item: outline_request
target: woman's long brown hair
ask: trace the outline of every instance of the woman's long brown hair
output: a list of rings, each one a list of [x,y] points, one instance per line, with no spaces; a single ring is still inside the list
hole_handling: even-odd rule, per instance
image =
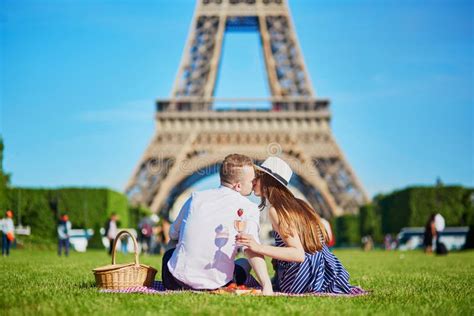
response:
[[[279,222],[279,233],[285,238],[293,235],[292,231],[296,230],[306,253],[313,253],[322,250],[323,244],[328,243],[328,235],[320,217],[313,208],[304,201],[295,197],[290,191],[275,179],[269,175],[263,172],[257,171],[257,175],[260,179],[261,191],[261,202],[259,206],[262,210],[266,205],[267,199],[271,205],[275,208]]]

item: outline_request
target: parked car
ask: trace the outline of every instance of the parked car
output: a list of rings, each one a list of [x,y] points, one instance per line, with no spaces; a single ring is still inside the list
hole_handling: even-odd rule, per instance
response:
[[[425,229],[424,227],[406,227],[401,229],[400,233],[397,236],[397,242],[399,250],[412,250],[420,248],[421,250],[423,247],[423,237]],[[445,244],[448,250],[458,250],[462,249],[466,241],[466,237],[470,227],[446,227],[440,234],[439,238],[441,242]]]
[[[92,237],[94,233],[94,229],[71,229],[70,232],[69,236],[70,236],[69,240],[72,247],[75,251],[80,252],[85,252],[87,248],[88,244],[88,240]]]

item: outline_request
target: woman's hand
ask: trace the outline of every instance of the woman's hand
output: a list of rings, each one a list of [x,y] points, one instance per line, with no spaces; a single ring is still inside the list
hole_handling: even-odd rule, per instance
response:
[[[261,245],[256,242],[252,235],[248,234],[238,234],[236,237],[236,241],[238,245],[244,246],[248,248],[250,250],[256,253],[260,253]]]

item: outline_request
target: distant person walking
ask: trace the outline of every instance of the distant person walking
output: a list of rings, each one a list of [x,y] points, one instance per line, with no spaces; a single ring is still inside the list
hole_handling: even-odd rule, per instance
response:
[[[371,235],[365,235],[367,236],[363,236],[361,240],[362,242],[364,252],[365,251],[370,251],[374,249],[374,244],[373,239]]]
[[[433,249],[433,239],[437,237],[437,233],[435,225],[435,218],[436,214],[431,214],[425,226],[424,238],[423,242],[424,248],[425,253],[430,254],[432,253]]]
[[[109,255],[113,254],[112,253],[113,245],[115,239],[118,232],[118,226],[119,228],[118,219],[116,213],[112,213],[109,220],[106,222],[105,229],[105,235],[108,239],[110,243],[109,248]]]
[[[11,244],[13,242],[15,238],[14,231],[13,212],[9,209],[6,213],[6,218],[5,218],[0,222],[0,226],[2,233],[2,256],[9,256]]]
[[[152,248],[153,226],[153,221],[148,217],[144,217],[140,222],[138,226],[140,234],[139,234],[142,247],[142,248],[146,254],[151,254],[152,252]]]
[[[440,235],[441,232],[444,231],[445,227],[445,220],[443,216],[439,213],[437,213],[434,218],[434,223],[437,234],[437,239],[439,239]],[[438,243],[438,240],[437,241]]]
[[[437,213],[434,218],[434,224],[436,232],[436,238],[435,242],[436,254],[441,255],[446,255],[448,252],[446,245],[440,240],[441,234],[444,231],[445,227],[445,220],[443,216],[439,213]]]
[[[58,222],[57,228],[58,242],[58,255],[60,256],[62,255],[62,251],[64,248],[64,253],[67,258],[69,254],[70,239],[71,223],[67,214],[63,214]]]
[[[384,237],[384,244],[385,250],[390,251],[388,250],[392,250],[392,238],[391,234],[386,234]]]

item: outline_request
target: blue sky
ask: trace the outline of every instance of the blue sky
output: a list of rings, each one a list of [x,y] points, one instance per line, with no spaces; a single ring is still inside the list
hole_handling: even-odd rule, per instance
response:
[[[169,96],[187,36],[194,8],[194,0],[152,1],[49,1],[0,0],[0,91],[1,111],[0,130],[6,146],[4,167],[12,174],[12,184],[20,186],[104,186],[122,190],[154,132],[154,99]],[[370,195],[416,184],[433,184],[438,176],[446,183],[474,186],[474,132],[473,57],[474,29],[472,1],[339,1],[293,0],[290,6],[305,59],[317,96],[331,98],[333,132],[351,165]],[[226,36],[220,75],[216,95],[222,97],[252,97],[268,95],[261,50],[256,33],[231,33]]]

